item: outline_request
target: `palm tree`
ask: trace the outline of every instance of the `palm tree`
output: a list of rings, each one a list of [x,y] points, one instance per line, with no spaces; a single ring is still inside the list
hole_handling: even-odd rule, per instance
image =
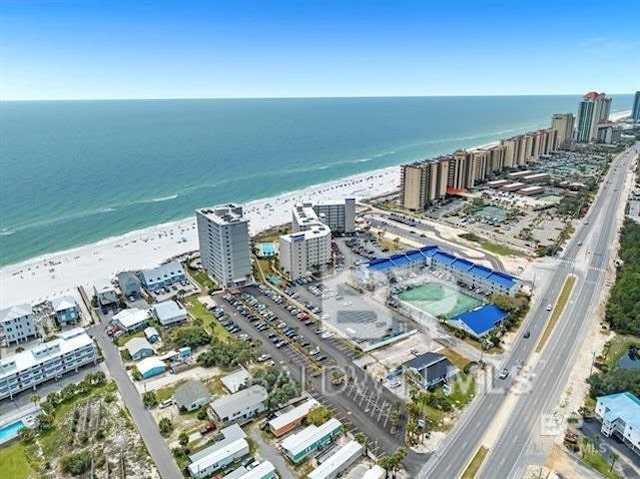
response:
[[[41,399],[38,393],[31,395],[30,400],[34,405],[38,403]]]
[[[617,459],[619,458],[619,454],[618,454],[615,452],[611,452],[610,456],[611,458],[611,464],[609,472],[611,472]]]

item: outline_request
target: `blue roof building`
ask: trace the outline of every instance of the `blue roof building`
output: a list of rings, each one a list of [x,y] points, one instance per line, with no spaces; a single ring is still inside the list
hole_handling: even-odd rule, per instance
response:
[[[486,304],[473,310],[462,313],[455,316],[448,322],[451,326],[464,331],[468,334],[478,339],[486,335],[509,314],[492,304]]]
[[[601,431],[605,436],[609,437],[614,435],[620,438],[630,448],[637,454],[640,454],[640,400],[629,391],[605,396],[598,397],[595,412],[597,418],[601,420],[602,424]]]
[[[181,264],[177,261],[173,261],[160,266],[143,271],[140,276],[142,284],[149,290],[156,290],[170,285],[176,282],[185,280],[186,277]]]
[[[483,291],[487,294],[499,294],[511,296],[515,295],[519,288],[519,280],[511,275],[493,270],[489,268],[440,250],[435,246],[424,246],[418,249],[408,250],[402,253],[396,253],[387,257],[371,259],[368,263],[364,271],[383,272],[396,267],[411,268],[421,268],[427,266],[447,271],[455,277],[457,281],[472,289],[477,289]],[[368,279],[368,274],[361,274],[362,279]]]

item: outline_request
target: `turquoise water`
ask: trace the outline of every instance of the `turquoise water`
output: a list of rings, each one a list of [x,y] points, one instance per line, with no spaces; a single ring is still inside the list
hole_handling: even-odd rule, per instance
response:
[[[20,420],[15,422],[11,423],[0,428],[0,443],[17,435],[20,429],[24,428],[25,426],[22,420]]]
[[[190,216],[196,207],[229,201],[248,201],[359,173],[468,147],[549,125],[551,113],[577,110],[579,96],[532,96],[524,97],[444,97],[309,99],[17,102],[0,102],[0,266],[46,253],[90,243],[133,230]],[[631,109],[632,96],[614,96],[613,111]]]
[[[275,245],[272,243],[261,243],[260,246],[260,251],[262,256],[274,256],[275,254]]]

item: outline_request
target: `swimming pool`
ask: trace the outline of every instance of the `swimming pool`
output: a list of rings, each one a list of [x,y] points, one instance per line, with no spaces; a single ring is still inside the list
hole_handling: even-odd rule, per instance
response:
[[[0,443],[1,443],[14,437],[18,434],[19,430],[25,427],[23,420],[19,420],[1,427],[0,430]]]
[[[275,246],[273,243],[267,242],[269,243],[261,243],[259,246],[260,251],[260,255],[263,257],[269,257],[274,256],[276,252],[275,250]]]

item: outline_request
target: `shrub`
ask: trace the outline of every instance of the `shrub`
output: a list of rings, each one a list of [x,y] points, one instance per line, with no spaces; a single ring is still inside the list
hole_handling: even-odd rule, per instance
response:
[[[91,454],[87,451],[83,451],[79,453],[67,455],[62,458],[60,462],[63,472],[76,476],[80,475],[84,473],[90,468],[91,464]]]

